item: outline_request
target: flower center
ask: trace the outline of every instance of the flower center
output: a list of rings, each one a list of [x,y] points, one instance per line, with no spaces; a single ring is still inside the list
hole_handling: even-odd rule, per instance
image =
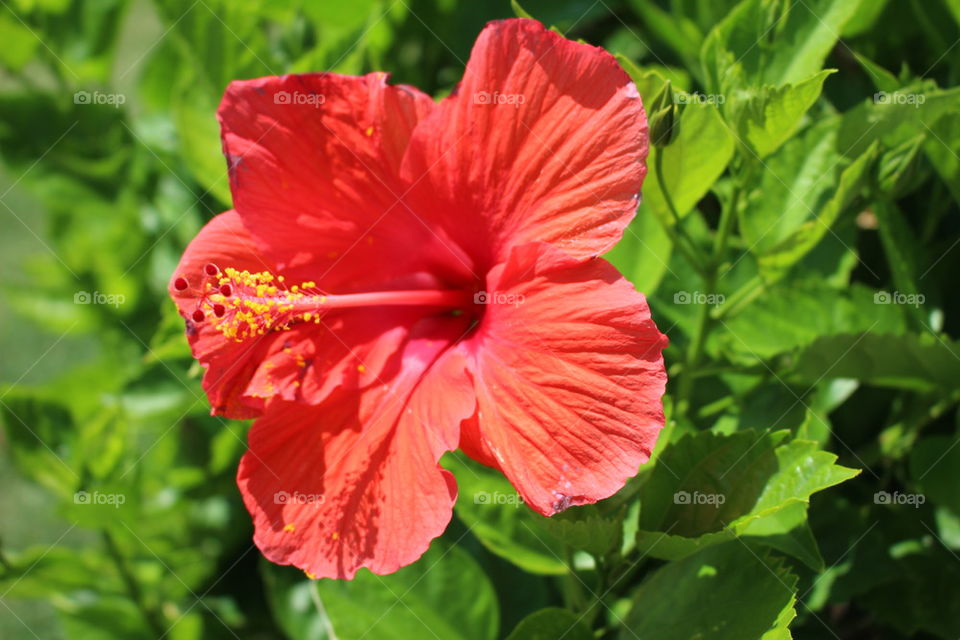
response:
[[[457,310],[468,309],[474,304],[474,295],[472,291],[436,289],[392,290],[345,294],[330,294],[320,290],[312,280],[288,287],[283,276],[275,276],[267,271],[254,273],[227,268],[222,271],[216,265],[208,264],[204,268],[204,277],[197,296],[198,302],[191,318],[196,323],[207,321],[226,338],[241,341],[273,331],[287,330],[296,324],[310,322],[319,323],[326,312],[337,309],[379,306],[426,306]],[[184,277],[178,277],[173,286],[179,291],[186,291],[190,285]]]

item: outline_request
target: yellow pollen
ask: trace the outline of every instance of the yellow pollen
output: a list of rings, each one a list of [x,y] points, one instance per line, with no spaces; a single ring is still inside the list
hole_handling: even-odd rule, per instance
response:
[[[304,572],[307,578],[311,580],[316,580],[317,576],[306,569]]]
[[[295,527],[294,523],[288,523],[283,527],[283,531],[286,532],[293,532],[295,531]]]
[[[282,331],[299,322],[320,322],[320,314],[302,309],[312,301],[307,297],[316,294],[316,282],[309,281],[286,288],[283,276],[275,276],[267,271],[254,273],[229,267],[220,272],[217,278],[206,283],[200,308],[213,326],[226,337],[239,342],[274,331]],[[230,295],[223,295],[220,290],[227,286]],[[284,353],[290,353],[290,349],[284,349]]]
[[[361,373],[363,373],[366,371],[366,367],[362,364],[361,364],[357,366],[357,371]]]
[[[371,126],[367,128],[365,132],[366,136],[371,137],[374,131],[374,128],[375,127]]]
[[[334,540],[338,540],[339,538],[340,537],[338,532],[334,532],[333,534],[332,532],[331,539]]]

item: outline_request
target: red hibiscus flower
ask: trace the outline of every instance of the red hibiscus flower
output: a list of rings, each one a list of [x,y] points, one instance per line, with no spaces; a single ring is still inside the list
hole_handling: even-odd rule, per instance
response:
[[[637,207],[647,151],[647,121],[635,87],[606,51],[566,40],[531,19],[493,22],[480,34],[458,90],[439,104],[411,87],[387,85],[384,73],[357,77],[314,73],[231,83],[219,111],[235,209],[215,217],[189,245],[170,284],[195,356],[207,368],[202,382],[216,415],[255,419],[237,479],[255,526],[255,542],[270,561],[298,566],[313,576],[351,578],[361,566],[383,574],[415,561],[448,524],[456,496],[455,479],[437,463],[444,453],[459,447],[472,458],[502,471],[532,508],[544,515],[611,496],[648,458],[664,421],[661,400],[666,379],[661,352],[667,341],[654,325],[644,298],[609,264],[598,257],[618,240]]]

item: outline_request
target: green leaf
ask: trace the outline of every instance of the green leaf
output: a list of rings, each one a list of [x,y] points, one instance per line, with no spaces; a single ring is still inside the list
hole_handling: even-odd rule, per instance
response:
[[[664,450],[641,492],[640,530],[637,537],[638,548],[656,557],[667,559],[683,557],[699,549],[738,537],[752,537],[792,554],[816,567],[821,564],[815,543],[806,528],[805,511],[811,495],[855,476],[859,472],[833,464],[837,456],[818,449],[815,442],[797,440],[787,441],[788,431],[756,432],[747,430],[725,435],[704,432],[686,436]]]
[[[707,549],[662,567],[643,583],[633,597],[633,605],[619,637],[623,640],[630,638],[655,638],[659,640],[689,640],[696,638],[715,640],[754,640],[790,637],[786,633],[787,626],[794,615],[797,579],[778,560],[757,552],[740,542],[732,542]]]
[[[832,196],[821,207],[815,219],[808,220],[795,229],[790,235],[758,257],[758,262],[768,281],[774,281],[782,277],[797,262],[813,249],[828,232],[838,217],[853,205],[870,178],[870,171],[877,157],[878,144],[874,144],[866,150],[864,154],[844,169],[840,176],[837,187]]]
[[[746,144],[761,159],[771,154],[792,136],[801,123],[801,119],[821,94],[824,81],[835,70],[824,70],[791,84],[787,84],[777,87],[767,85],[757,89],[740,89],[735,92],[727,107],[728,119],[733,123],[741,142]]]
[[[861,2],[857,11],[849,20],[843,29],[840,33],[841,37],[846,38],[850,38],[867,33],[872,29],[888,4],[889,0],[871,0],[868,2]]]
[[[635,218],[626,229],[622,238],[613,249],[603,257],[613,263],[624,276],[633,283],[637,290],[646,294],[653,294],[668,270],[672,247],[669,237],[664,228],[647,205],[642,204]]]
[[[921,246],[914,233],[896,205],[882,198],[874,204],[873,210],[877,217],[880,238],[886,255],[898,296],[910,296],[909,300],[915,300],[917,304],[905,306],[907,310],[917,315],[922,315],[920,308],[924,299],[920,294],[917,278],[919,273],[918,262],[920,258]]]
[[[857,11],[863,0],[810,0],[800,3],[774,2],[767,0],[744,0],[713,29],[704,42],[701,57],[709,79],[708,86],[713,91],[724,91],[732,87],[763,86],[779,87],[800,82],[821,70],[827,55],[834,46],[844,25]]]
[[[97,584],[101,593],[123,594],[123,587],[112,563],[105,557],[89,549],[81,550],[59,546],[39,545],[12,555],[7,559],[13,570],[0,570],[0,589],[12,596],[23,598],[52,598],[56,595],[67,595],[74,592],[88,590],[92,584]]]
[[[960,492],[956,491],[960,483],[960,440],[954,437],[941,436],[933,436],[924,438],[914,445],[910,455],[910,472],[914,484],[925,495],[928,500],[951,509],[955,515],[960,516]]]
[[[953,394],[960,379],[960,345],[929,334],[896,336],[868,333],[854,335],[827,336],[819,339],[799,354],[789,379],[811,383],[828,378],[852,378],[877,386],[909,389],[914,391]]]
[[[688,68],[696,68],[696,54],[700,47],[704,36],[697,24],[677,12],[667,12],[662,9],[652,0],[631,0],[631,5],[644,22],[654,33],[657,38],[671,48],[677,55],[681,57]]]
[[[136,604],[128,597],[107,597],[89,593],[87,596],[68,600],[59,600],[57,607],[66,637],[78,640],[114,640],[118,638],[133,640],[150,640],[157,635],[149,628]]]
[[[543,520],[542,525],[543,529],[571,549],[582,550],[599,557],[620,549],[623,532],[625,509],[621,508],[609,514],[603,513],[597,505],[585,505],[568,509],[564,512]]]
[[[31,33],[28,28],[16,21],[12,14],[6,11],[0,14],[0,39],[4,44],[0,49],[0,64],[14,71],[18,71],[30,61],[40,43],[39,39]]]
[[[73,420],[68,410],[61,405],[24,392],[11,392],[6,395],[0,405],[0,411],[5,433],[11,445],[11,454],[19,470],[25,475],[63,497],[71,496],[80,479],[79,471],[74,469],[74,456],[71,448],[75,434]]]
[[[483,571],[466,551],[435,541],[428,552],[417,562],[390,575],[380,577],[364,569],[351,581],[323,580],[317,582],[316,587],[337,636],[340,640],[358,640],[372,637],[387,640],[438,636],[449,640],[491,640],[496,637],[499,624],[499,613],[496,596],[490,583]]]
[[[725,320],[717,337],[725,352],[745,362],[771,358],[778,354],[811,344],[822,336],[869,331],[898,334],[906,330],[905,317],[899,305],[877,305],[875,299],[876,292],[859,284],[853,284],[845,290],[832,289],[820,279],[791,282],[786,286],[774,288],[751,304],[747,311]]]
[[[751,251],[761,255],[785,240],[805,222],[815,217],[833,192],[842,169],[843,157],[835,151],[836,138],[839,118],[828,118],[821,120],[790,140],[766,161],[758,182],[750,188],[747,204],[740,212],[740,229],[744,239]]]
[[[658,212],[668,212],[666,202],[658,181],[652,173],[656,164],[656,154],[663,153],[662,164],[664,182],[678,212],[681,217],[689,213],[706,194],[714,183],[723,173],[732,158],[734,149],[734,139],[728,127],[723,121],[717,108],[713,104],[687,103],[682,108],[679,123],[679,133],[669,146],[663,149],[651,149],[648,165],[652,169],[645,182],[644,196],[648,205]],[[702,94],[678,94],[679,99],[699,100]]]
[[[853,52],[856,59],[871,78],[874,84],[878,90],[892,93],[901,87],[902,83],[891,73],[887,70],[860,53]]]
[[[459,489],[459,494],[455,509],[457,515],[488,550],[529,572],[548,575],[560,575],[568,573],[568,568],[562,560],[564,549],[553,536],[549,535],[544,528],[545,517],[538,514],[524,504],[511,484],[500,473],[465,459],[461,454],[449,454],[442,459],[443,466],[455,474]]]
[[[924,143],[924,150],[934,168],[949,189],[955,201],[960,204],[960,158],[955,150],[960,149],[960,113],[951,113],[940,118],[935,124],[931,126],[930,135]]]
[[[575,614],[569,610],[556,608],[545,608],[530,614],[519,623],[507,637],[507,640],[591,640],[593,636],[584,620],[584,616]]]
[[[956,112],[960,106],[960,88],[940,90],[930,83],[919,83],[905,87],[897,92],[876,93],[871,99],[844,113],[838,139],[838,151],[850,158],[859,156],[876,141],[881,141],[886,148],[893,148],[913,138],[919,134],[929,133],[929,128],[933,127],[942,116]]]

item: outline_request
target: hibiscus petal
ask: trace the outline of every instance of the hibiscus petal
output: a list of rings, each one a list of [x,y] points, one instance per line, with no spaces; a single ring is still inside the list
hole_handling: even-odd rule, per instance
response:
[[[244,343],[228,340],[207,321],[194,321],[192,317],[196,310],[205,264],[227,265],[256,272],[273,268],[258,251],[235,211],[228,211],[213,218],[188,245],[170,281],[169,291],[186,323],[186,332],[193,354],[206,369],[202,383],[207,394],[214,414],[220,414],[239,419],[258,416],[263,406],[262,399],[246,396],[245,391],[250,380],[265,357],[276,350],[276,335],[268,335]],[[188,289],[178,290],[174,283],[182,278],[188,283]]]
[[[413,207],[428,219],[441,220],[455,241],[488,266],[506,259],[510,246],[538,240],[556,244],[575,257],[590,257],[611,249],[636,211],[647,155],[647,123],[641,100],[634,84],[608,53],[599,48],[566,40],[534,20],[512,19],[490,23],[477,38],[460,87],[417,126],[404,167],[404,176],[413,185]]]
[[[254,272],[267,271],[282,275],[260,251],[236,211],[228,211],[212,219],[189,245],[171,279],[169,289],[186,323],[187,335],[194,355],[206,369],[202,382],[214,414],[240,419],[260,416],[266,399],[276,396],[292,401],[318,404],[337,388],[357,389],[370,385],[397,363],[397,352],[407,338],[410,328],[426,313],[422,308],[395,308],[388,314],[374,307],[337,311],[322,318],[319,324],[298,324],[289,329],[256,336],[241,342],[228,338],[215,328],[208,311],[203,321],[193,321],[192,316],[196,309],[205,266],[211,264]],[[185,277],[189,286],[185,291],[177,289],[174,282]]]
[[[488,277],[489,301],[476,334],[460,344],[475,383],[478,405],[477,420],[464,422],[461,443],[467,453],[489,464],[494,461],[530,505],[541,514],[551,515],[572,505],[592,503],[612,495],[647,461],[664,422],[661,399],[667,381],[661,352],[667,341],[653,323],[644,297],[607,262],[601,259],[580,262],[545,244],[532,244],[514,249],[507,263],[494,268]]]
[[[351,578],[361,566],[379,574],[389,573],[418,559],[449,522],[457,490],[451,474],[436,464],[443,453],[456,447],[460,422],[474,411],[475,400],[458,353],[444,352],[464,331],[464,322],[428,320],[420,323],[403,351],[402,364],[395,377],[360,393],[337,393],[321,406],[311,407],[271,401],[265,416],[255,423],[250,434],[250,450],[242,460],[237,480],[255,524],[255,542],[269,560],[281,564],[292,564],[317,577]]]
[[[393,274],[414,272],[430,253],[410,251],[411,246],[425,246],[432,237],[429,229],[418,221],[401,200],[404,189],[399,180],[399,166],[414,127],[435,105],[428,96],[411,87],[387,85],[387,74],[377,73],[356,77],[327,73],[278,76],[230,83],[219,108],[224,153],[227,158],[234,206],[266,255],[294,279],[317,281],[321,287],[339,293],[358,291]]]

